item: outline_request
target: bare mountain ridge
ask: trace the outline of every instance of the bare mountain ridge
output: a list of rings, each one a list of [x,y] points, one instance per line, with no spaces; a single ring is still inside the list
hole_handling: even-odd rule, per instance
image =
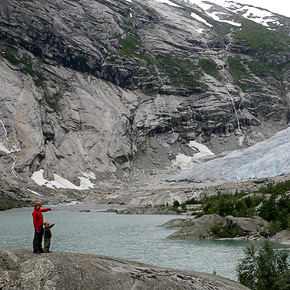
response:
[[[98,190],[109,183],[119,186],[119,179],[133,184],[159,171],[173,171],[172,162],[178,153],[191,154],[188,143],[193,140],[206,145],[216,154],[252,145],[288,127],[289,111],[289,19],[279,15],[266,16],[263,25],[252,20],[258,19],[252,15],[245,17],[248,7],[224,7],[204,2],[208,6],[196,5],[189,1],[172,1],[168,4],[153,0],[145,1],[13,1],[0,2],[0,44],[1,52],[0,65],[1,99],[0,118],[1,180],[15,187],[19,186],[37,191],[41,190],[34,182],[52,187],[50,182],[58,180],[66,188],[77,189]],[[75,187],[68,185],[68,179]]]

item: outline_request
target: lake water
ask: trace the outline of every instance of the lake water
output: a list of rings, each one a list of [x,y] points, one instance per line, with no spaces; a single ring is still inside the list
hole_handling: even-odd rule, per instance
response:
[[[187,241],[171,240],[166,238],[176,230],[168,229],[160,226],[169,220],[181,216],[155,215],[118,215],[114,213],[96,212],[51,211],[44,213],[44,220],[56,224],[52,229],[51,250],[97,254],[121,258],[163,267],[201,272],[213,273],[236,281],[235,268],[238,260],[243,256],[243,250],[248,243],[241,241]],[[0,249],[7,249],[32,248],[32,241],[34,233],[31,211],[12,211],[0,212]]]

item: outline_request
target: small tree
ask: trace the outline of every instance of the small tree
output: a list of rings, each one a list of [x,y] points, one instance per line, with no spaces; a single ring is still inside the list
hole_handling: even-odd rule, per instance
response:
[[[173,203],[173,207],[177,208],[181,205],[180,204],[178,200],[174,200]]]
[[[290,267],[288,259],[288,254],[284,252],[280,253],[274,250],[272,245],[268,242],[265,242],[264,246],[258,251],[256,249],[254,245],[252,244],[245,249],[245,258],[241,259],[237,267],[237,273],[239,282],[253,290],[290,290]]]

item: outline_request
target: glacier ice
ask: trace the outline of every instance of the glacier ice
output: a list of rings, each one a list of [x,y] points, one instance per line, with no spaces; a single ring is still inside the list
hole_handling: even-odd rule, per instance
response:
[[[181,181],[185,180],[192,181],[199,181],[223,179],[228,180],[242,180],[246,179],[270,177],[286,174],[290,173],[290,126],[288,128],[275,134],[274,136],[245,149],[241,150],[237,150],[230,153],[223,157],[218,158],[199,164],[192,164],[185,170],[179,172],[166,181]]]

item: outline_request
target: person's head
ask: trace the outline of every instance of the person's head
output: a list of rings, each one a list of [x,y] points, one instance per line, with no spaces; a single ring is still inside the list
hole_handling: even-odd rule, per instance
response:
[[[36,202],[35,205],[35,209],[40,209],[42,205],[40,202]]]
[[[49,222],[44,222],[44,226],[47,228],[49,228],[50,224]]]

